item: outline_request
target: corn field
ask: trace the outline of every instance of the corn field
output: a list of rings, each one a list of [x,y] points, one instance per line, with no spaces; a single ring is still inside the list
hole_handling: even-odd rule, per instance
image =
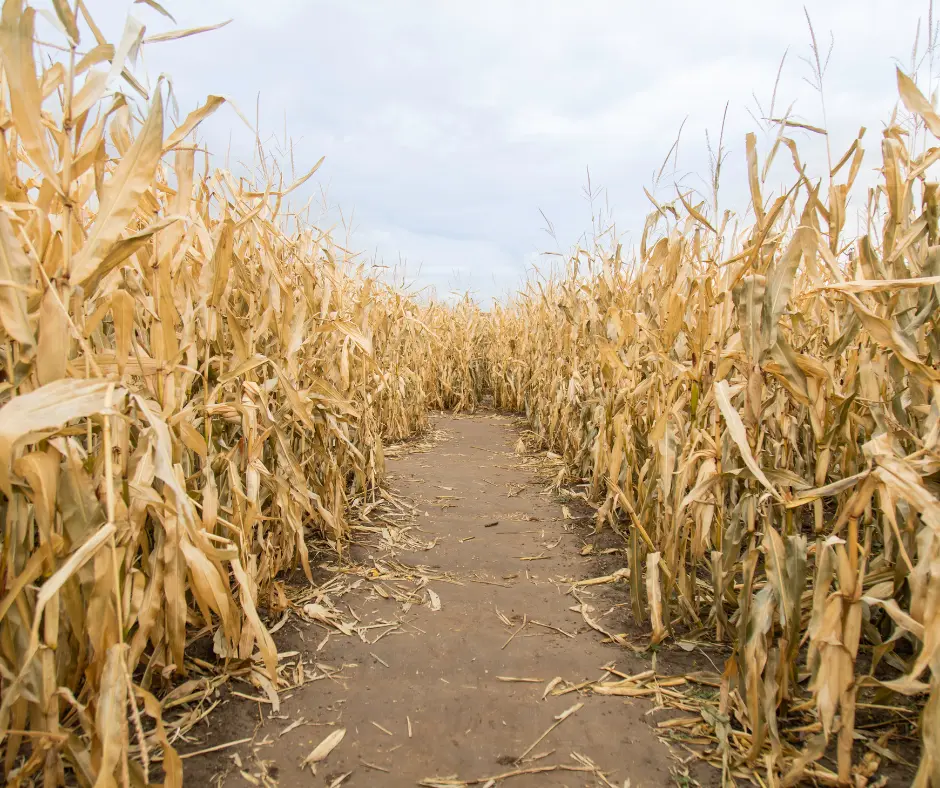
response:
[[[4,0],[0,22],[0,198],[0,513],[0,742],[3,774],[14,784],[146,785],[162,770],[165,785],[181,785],[182,767],[159,698],[193,670],[238,668],[263,693],[277,693],[277,652],[261,613],[282,607],[279,573],[299,565],[312,583],[309,542],[342,554],[357,510],[376,500],[384,473],[383,440],[401,440],[426,429],[429,409],[475,410],[491,395],[497,408],[523,413],[596,508],[595,527],[614,529],[625,541],[633,617],[654,644],[695,631],[734,648],[723,670],[720,711],[708,720],[725,773],[740,763],[761,764],[771,785],[792,785],[834,745],[840,783],[852,784],[856,712],[903,696],[919,712],[922,755],[915,785],[940,787],[940,201],[927,172],[940,153],[893,120],[867,160],[861,134],[827,174],[808,174],[785,123],[761,162],[754,134],[746,138],[751,223],[743,229],[716,202],[684,196],[651,212],[634,256],[613,241],[575,250],[563,271],[487,311],[468,298],[450,306],[415,299],[371,274],[348,250],[289,209],[290,197],[317,169],[295,179],[264,166],[252,178],[210,167],[192,132],[224,102],[215,95],[177,124],[169,124],[165,83],[146,88],[131,71],[144,29],[108,43],[83,4],[51,3],[65,44],[54,49],[34,43],[35,10],[19,0]],[[847,198],[864,162],[879,156],[880,182],[868,192],[867,235],[845,237]],[[910,79],[898,71],[900,97],[926,140],[940,138],[940,118]],[[793,159],[792,188],[771,197],[766,175],[777,156]],[[211,634],[216,663],[193,662],[192,641]],[[786,721],[810,715],[801,737],[788,732]]]
[[[765,763],[769,784],[793,785],[835,738],[840,784],[853,780],[852,746],[859,693],[877,705],[901,694],[921,703],[922,756],[915,785],[940,785],[940,507],[937,483],[940,431],[938,186],[925,178],[940,152],[934,145],[916,156],[907,145],[910,130],[891,124],[880,142],[882,181],[868,193],[869,235],[843,238],[847,198],[865,157],[860,135],[823,180],[809,177],[784,126],[761,164],[754,135],[747,135],[747,157],[753,225],[732,234],[727,213],[683,195],[672,204],[658,205],[646,222],[636,259],[624,260],[620,247],[577,249],[562,276],[531,286],[507,306],[489,312],[488,380],[499,408],[522,410],[549,446],[563,454],[574,477],[587,480],[589,497],[597,503],[596,526],[614,528],[627,542],[633,616],[650,627],[653,645],[680,632],[707,631],[735,648],[723,674],[720,713],[712,719],[724,767],[734,760]],[[771,200],[763,197],[769,162],[782,151],[791,155],[796,174],[791,189]],[[898,71],[901,99],[934,135],[940,134],[940,119],[910,79]],[[802,730],[814,733],[799,747],[781,729],[781,720],[810,709],[817,721]]]
[[[286,212],[286,198],[306,179],[250,182],[222,170],[198,174],[199,152],[184,140],[222,102],[214,96],[171,131],[165,128],[165,84],[146,92],[123,62],[144,34],[113,44],[104,40],[81,2],[77,20],[64,2],[53,5],[68,38],[67,55],[41,70],[33,42],[35,9],[7,0],[0,23],[3,76],[0,238],[0,321],[3,326],[0,434],[3,533],[0,557],[0,726],[4,772],[12,782],[64,783],[66,766],[82,784],[145,784],[147,748],[159,746],[167,785],[180,784],[182,767],[161,721],[161,705],[153,693],[190,670],[187,645],[199,631],[212,632],[219,664],[248,659],[253,684],[275,693],[277,652],[257,610],[277,596],[277,573],[299,564],[311,578],[306,538],[315,535],[342,552],[349,510],[372,500],[383,472],[382,435],[400,438],[426,426],[424,381],[413,371],[428,342],[415,306],[399,293],[368,277],[331,238]],[[109,76],[123,73],[135,96],[105,95]],[[79,58],[79,21],[95,34]]]

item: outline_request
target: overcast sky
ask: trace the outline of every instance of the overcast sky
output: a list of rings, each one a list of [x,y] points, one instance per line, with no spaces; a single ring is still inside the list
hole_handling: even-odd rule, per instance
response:
[[[324,190],[335,222],[338,205],[353,227],[352,246],[389,266],[405,259],[410,281],[435,287],[438,293],[470,289],[483,300],[515,289],[542,252],[569,249],[591,225],[591,210],[584,193],[587,168],[628,242],[638,236],[650,206],[644,194],[685,120],[676,172],[660,184],[659,197],[675,198],[674,181],[701,188],[708,171],[705,130],[716,140],[726,102],[730,102],[724,140],[729,152],[722,191],[729,207],[739,206],[747,190],[743,173],[745,132],[759,129],[747,110],[760,115],[753,93],[767,111],[780,58],[789,50],[778,94],[777,114],[791,104],[802,121],[823,125],[818,95],[808,85],[809,32],[801,3],[726,0],[653,2],[569,0],[447,0],[160,0],[183,28],[234,19],[225,29],[177,41],[145,46],[146,71],[171,75],[183,115],[212,93],[229,95],[253,121],[259,93],[261,136],[283,142],[285,122],[299,172],[327,156],[312,191]],[[865,172],[877,168],[880,133],[896,103],[895,57],[907,68],[919,17],[926,29],[927,1],[811,0],[806,5],[822,48],[828,50],[830,30],[836,40],[824,85],[833,151],[840,156],[862,125],[867,126]],[[199,132],[222,166],[229,147],[234,159],[251,160],[252,134],[231,109],[223,108]],[[146,24],[149,35],[175,26],[146,6],[118,0],[88,1],[98,24],[117,40],[128,10]],[[811,157],[822,150],[808,132],[794,134]],[[540,210],[552,222],[556,239],[548,236]]]

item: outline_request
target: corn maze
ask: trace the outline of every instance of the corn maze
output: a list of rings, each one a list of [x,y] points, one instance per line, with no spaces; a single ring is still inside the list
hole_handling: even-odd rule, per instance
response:
[[[720,704],[702,712],[712,761],[729,779],[745,764],[773,785],[797,785],[827,751],[838,764],[830,784],[856,785],[855,726],[880,706],[905,706],[918,722],[921,756],[914,785],[940,787],[940,204],[931,169],[940,157],[940,116],[908,76],[897,73],[903,115],[855,140],[828,172],[807,172],[785,123],[767,150],[746,138],[750,206],[745,219],[691,194],[654,206],[634,255],[608,239],[574,249],[565,269],[487,310],[469,298],[450,305],[411,296],[372,274],[351,252],[286,206],[317,168],[296,179],[269,172],[250,177],[211,167],[194,140],[200,122],[225,102],[215,95],[179,122],[170,122],[165,84],[141,85],[129,62],[144,38],[107,42],[82,2],[49,4],[63,32],[57,49],[35,43],[35,9],[18,0],[5,0],[0,21],[0,515],[0,768],[10,784],[143,785],[181,785],[183,768],[160,699],[194,669],[189,645],[197,633],[211,633],[214,655],[199,670],[238,670],[263,693],[277,693],[278,661],[266,610],[280,608],[280,573],[299,566],[313,583],[308,551],[312,539],[343,555],[357,514],[382,492],[383,444],[423,433],[430,409],[472,411],[486,404],[524,415],[545,446],[564,458],[566,481],[583,484],[596,529],[613,529],[623,540],[633,619],[654,647],[694,631],[733,649],[722,667]],[[862,166],[879,170],[879,182],[867,194],[867,235],[847,235],[847,199]],[[792,160],[790,188],[771,194],[766,173],[775,158]]]

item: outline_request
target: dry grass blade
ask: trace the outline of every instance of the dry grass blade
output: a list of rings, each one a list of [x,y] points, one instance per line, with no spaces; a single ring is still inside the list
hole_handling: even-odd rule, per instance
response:
[[[315,770],[315,765],[323,760],[338,746],[345,736],[346,732],[346,728],[341,728],[331,733],[322,741],[303,759],[302,766],[311,766]]]
[[[555,717],[555,722],[534,742],[519,756],[515,759],[517,763],[521,761],[542,741],[557,727],[569,717],[575,713],[583,707],[583,703],[577,703],[567,709]]]

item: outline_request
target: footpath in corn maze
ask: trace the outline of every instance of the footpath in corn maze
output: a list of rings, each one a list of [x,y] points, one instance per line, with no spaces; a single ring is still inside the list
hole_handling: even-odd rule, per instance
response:
[[[703,698],[715,694],[720,679],[703,651],[686,655],[680,677],[652,671],[651,653],[635,654],[623,634],[630,606],[611,589],[623,585],[623,570],[606,575],[604,567],[624,564],[594,540],[586,506],[552,483],[562,465],[548,453],[527,451],[517,418],[486,413],[438,418],[429,441],[398,447],[389,457],[389,500],[355,531],[361,536],[342,562],[324,553],[314,589],[301,576],[295,589],[286,588],[293,610],[274,634],[286,679],[297,688],[282,690],[276,706],[252,689],[228,683],[212,713],[189,731],[184,773],[190,785],[462,786],[496,784],[502,777],[511,786],[662,786],[697,774],[704,785],[719,772],[689,762],[689,750],[667,747],[664,734],[702,721],[676,702],[675,686],[698,681]]]

